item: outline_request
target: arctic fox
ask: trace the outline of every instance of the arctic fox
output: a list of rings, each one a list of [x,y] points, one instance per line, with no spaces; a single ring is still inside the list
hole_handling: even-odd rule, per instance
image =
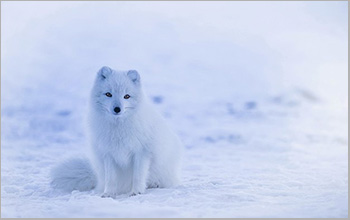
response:
[[[89,160],[79,159],[72,159],[61,164],[52,170],[52,186],[67,191],[78,190],[82,191],[94,189],[104,197],[113,197],[117,195],[126,193],[133,195],[144,193],[146,188],[165,187],[173,186],[179,183],[180,162],[183,148],[179,139],[167,126],[164,120],[154,109],[143,93],[139,74],[136,70],[122,71],[115,71],[108,67],[102,67],[98,72],[91,93],[89,111],[89,135],[92,149],[91,154],[91,166]]]

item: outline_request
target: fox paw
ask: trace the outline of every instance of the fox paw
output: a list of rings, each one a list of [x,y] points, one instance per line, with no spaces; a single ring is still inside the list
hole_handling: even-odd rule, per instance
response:
[[[115,198],[116,197],[115,193],[106,193],[106,192],[102,194],[101,197],[104,198]]]
[[[148,188],[160,188],[160,185],[157,183],[152,183],[148,185]]]
[[[130,192],[129,194],[130,198],[132,196],[140,195],[142,193],[140,192]]]

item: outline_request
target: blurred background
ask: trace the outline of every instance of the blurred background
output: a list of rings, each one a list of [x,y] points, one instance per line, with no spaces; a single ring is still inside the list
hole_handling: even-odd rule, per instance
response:
[[[320,2],[316,4],[312,2],[78,2],[12,2],[3,4],[2,19],[2,73],[3,100],[10,96],[8,87],[19,89],[38,90],[39,85],[49,87],[53,92],[65,85],[65,91],[71,95],[65,99],[74,99],[78,94],[87,95],[83,88],[90,86],[95,72],[103,65],[109,65],[117,69],[137,69],[144,77],[145,88],[160,87],[159,93],[165,88],[176,90],[174,95],[181,98],[186,97],[192,102],[206,101],[220,97],[240,99],[263,97],[293,88],[302,88],[331,103],[337,102],[347,106],[348,53],[347,2]],[[28,80],[43,83],[32,83],[28,84]],[[153,79],[158,78],[161,85]],[[52,84],[47,85],[49,80]]]

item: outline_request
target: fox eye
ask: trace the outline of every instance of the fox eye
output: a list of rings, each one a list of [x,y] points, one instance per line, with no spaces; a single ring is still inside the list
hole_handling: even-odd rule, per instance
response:
[[[104,94],[108,97],[112,97],[112,94],[108,92]]]
[[[124,97],[124,99],[129,99],[130,97],[129,93],[128,95],[127,93]]]

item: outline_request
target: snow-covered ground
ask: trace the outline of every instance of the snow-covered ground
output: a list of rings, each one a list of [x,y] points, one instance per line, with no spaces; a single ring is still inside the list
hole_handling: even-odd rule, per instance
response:
[[[347,2],[1,2],[1,217],[348,217],[348,21]],[[86,153],[89,146],[85,131],[85,122],[89,92],[97,70],[105,65],[118,69],[136,69],[141,73],[144,90],[180,137],[186,147],[183,165],[183,179],[179,187],[147,190],[145,194],[132,197],[122,195],[115,199],[103,198],[93,192],[74,192],[65,195],[50,188],[49,174],[52,167],[66,158],[74,157]]]

